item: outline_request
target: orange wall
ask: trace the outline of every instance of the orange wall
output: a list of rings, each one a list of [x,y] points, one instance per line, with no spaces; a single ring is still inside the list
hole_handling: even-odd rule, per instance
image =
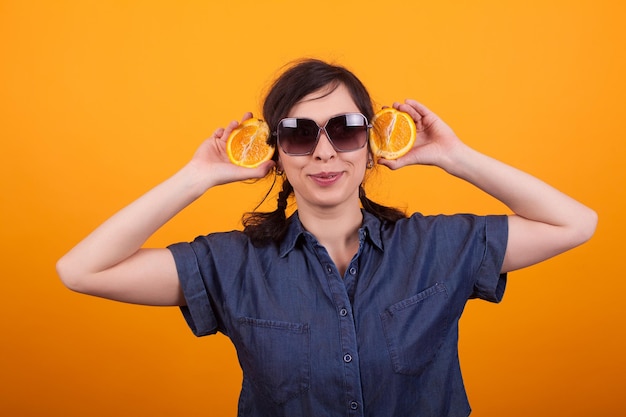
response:
[[[419,99],[443,117],[468,144],[540,177],[598,210],[601,219],[597,234],[588,244],[540,265],[511,274],[508,290],[502,305],[471,301],[462,322],[461,352],[467,388],[476,416],[612,416],[626,413],[623,386],[626,363],[624,275],[617,263],[623,256],[625,177],[625,11],[618,1],[336,1],[40,1],[1,0],[0,5],[0,158],[3,301],[0,305],[0,414],[10,416],[234,416],[241,375],[229,342],[221,336],[194,339],[176,309],[124,305],[75,294],[62,287],[54,272],[54,261],[104,219],[185,164],[203,138],[249,109],[257,113],[263,90],[283,63],[301,56],[315,56],[343,63],[360,75],[380,105],[410,97]],[[380,171],[370,182],[371,194],[382,202],[428,213],[469,211],[479,213],[506,212],[502,205],[460,181],[430,167],[412,167],[394,173]],[[268,184],[232,185],[213,190],[167,225],[148,243],[161,246],[209,232],[237,228],[240,214],[255,207]]]

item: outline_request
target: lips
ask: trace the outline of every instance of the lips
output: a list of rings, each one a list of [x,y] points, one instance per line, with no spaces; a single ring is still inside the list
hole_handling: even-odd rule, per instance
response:
[[[315,182],[320,185],[324,186],[328,186],[333,184],[337,182],[341,178],[342,174],[341,172],[320,172],[322,173],[312,174],[309,177]]]

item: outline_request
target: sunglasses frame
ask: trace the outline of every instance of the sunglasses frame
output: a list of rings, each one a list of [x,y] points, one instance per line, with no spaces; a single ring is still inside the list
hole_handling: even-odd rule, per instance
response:
[[[351,112],[347,113],[339,114],[328,119],[324,125],[325,126],[319,126],[313,119],[305,118],[288,117],[281,119],[278,123],[276,131],[274,133],[278,144],[285,154],[292,156],[303,156],[312,154],[316,148],[322,131],[324,132],[327,138],[333,147],[337,152],[351,152],[365,147],[369,141],[370,130],[372,126],[366,116],[361,113],[355,112]],[[363,144],[356,148],[347,150],[340,149],[336,145],[326,129],[329,123],[336,118],[346,117],[351,115],[358,115],[362,117],[365,123],[362,127],[365,127],[366,138]],[[298,153],[288,152],[283,146],[280,141],[279,128],[284,121],[289,120],[305,120],[313,122],[318,129],[316,137],[310,150],[306,152]]]

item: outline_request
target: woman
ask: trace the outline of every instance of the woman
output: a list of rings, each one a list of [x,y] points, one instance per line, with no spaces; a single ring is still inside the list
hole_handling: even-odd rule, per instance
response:
[[[264,118],[270,125],[276,158],[252,170],[230,164],[225,152],[225,140],[238,123],[219,129],[201,145],[187,166],[109,219],[62,258],[56,266],[65,285],[76,291],[130,303],[179,306],[192,330],[198,336],[221,332],[232,339],[245,374],[239,404],[239,416],[466,416],[471,413],[462,382],[457,353],[458,320],[468,299],[477,297],[496,302],[502,298],[508,271],[532,265],[583,243],[593,235],[597,221],[595,212],[533,177],[475,151],[462,143],[448,126],[424,106],[411,99],[393,106],[411,115],[419,132],[414,148],[400,159],[376,161],[394,170],[412,164],[433,165],[467,181],[506,204],[515,214],[508,216],[404,216],[400,211],[375,204],[366,198],[361,184],[373,161],[367,145],[368,123],[374,112],[366,89],[348,69],[309,59],[292,66],[274,84],[264,103]],[[162,249],[144,249],[141,245],[168,220],[214,186],[267,175],[274,170],[285,174],[276,212],[247,215],[244,232],[215,233]],[[286,219],[287,198],[293,193],[298,211]]]

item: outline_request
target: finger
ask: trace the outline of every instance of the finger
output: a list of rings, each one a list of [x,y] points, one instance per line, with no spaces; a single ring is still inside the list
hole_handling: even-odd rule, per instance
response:
[[[399,168],[397,160],[392,160],[383,158],[379,158],[377,162],[380,165],[382,165],[392,170],[395,170]]]
[[[253,117],[253,113],[251,112],[245,112],[241,120],[242,124],[245,120],[247,120]]]
[[[424,105],[417,101],[413,99],[406,99],[405,102],[406,104],[411,106],[412,107],[424,117],[425,117],[430,114],[434,113]]]
[[[274,161],[270,160],[265,162],[261,164],[255,168],[245,168],[247,176],[251,179],[254,178],[263,178],[273,169],[275,165]]]
[[[221,139],[227,139],[234,129],[235,129],[239,126],[239,122],[235,120],[233,120],[224,128],[222,134],[218,137],[216,138]]]
[[[223,137],[222,136],[224,132],[224,128],[223,128],[219,127],[221,128],[216,129],[214,133],[212,135],[213,138],[217,139],[221,137]]]
[[[423,115],[419,113],[417,109],[411,105],[406,103],[399,103],[395,104],[394,102],[394,107],[398,110],[406,113],[409,114],[416,124],[420,122],[423,117]]]

